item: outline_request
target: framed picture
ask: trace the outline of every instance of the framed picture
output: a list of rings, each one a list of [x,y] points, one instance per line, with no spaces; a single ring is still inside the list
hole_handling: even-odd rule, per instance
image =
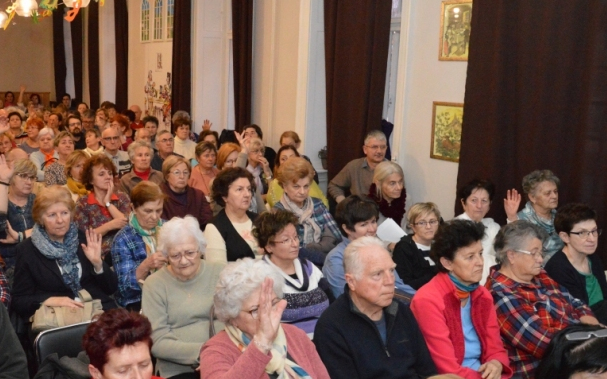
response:
[[[439,40],[439,60],[450,61],[467,61],[468,58],[472,10],[472,0],[444,0],[441,5],[440,33]]]
[[[433,102],[432,130],[431,151],[430,158],[459,162],[461,142],[462,125],[463,115],[463,104],[459,103]]]

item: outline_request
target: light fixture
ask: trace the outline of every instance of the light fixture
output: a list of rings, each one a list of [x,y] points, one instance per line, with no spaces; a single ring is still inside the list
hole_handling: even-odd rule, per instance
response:
[[[15,11],[19,16],[25,17],[29,17],[31,16],[33,11],[37,11],[38,7],[38,4],[36,0],[17,0],[15,3],[16,6]]]
[[[67,7],[74,8],[78,6],[78,0],[64,0],[63,2]],[[90,0],[81,0],[80,8],[83,8],[88,6],[90,2]]]

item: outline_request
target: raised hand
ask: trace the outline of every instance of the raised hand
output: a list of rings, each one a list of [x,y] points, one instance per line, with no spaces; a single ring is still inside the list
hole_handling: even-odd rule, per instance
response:
[[[81,244],[84,253],[87,258],[93,265],[96,271],[100,271],[103,267],[101,243],[102,239],[101,234],[97,233],[92,228],[86,229],[86,236],[87,244]]]
[[[8,115],[5,109],[0,109],[0,134],[2,134],[10,130]]]
[[[5,155],[0,155],[0,181],[7,183],[9,183],[13,175],[14,170],[7,164]]]
[[[282,299],[274,305],[272,304],[275,296],[276,296],[273,290],[273,280],[267,277],[262,284],[260,295],[257,322],[257,330],[253,338],[262,345],[267,346],[271,346],[278,332],[280,325],[282,314],[287,305],[286,300]]]
[[[521,200],[521,196],[516,189],[512,189],[507,191],[506,199],[505,197],[504,202],[504,209],[508,219],[508,221],[514,221],[518,219],[517,213],[520,205]]]
[[[206,118],[203,122],[202,129],[204,131],[210,130],[213,124],[207,119]]]
[[[250,137],[243,137],[244,133],[245,132],[239,133],[236,131],[234,131],[234,134],[241,148],[241,152],[247,154],[248,154],[248,148]]]

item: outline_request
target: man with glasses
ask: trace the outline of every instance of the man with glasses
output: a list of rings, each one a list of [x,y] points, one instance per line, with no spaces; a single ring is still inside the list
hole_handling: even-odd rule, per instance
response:
[[[328,192],[338,203],[345,199],[346,191],[353,195],[365,196],[368,192],[373,180],[374,169],[380,163],[385,160],[385,156],[387,148],[387,140],[385,134],[378,130],[373,130],[367,134],[364,141],[363,150],[365,157],[352,160],[331,180],[328,186]]]
[[[82,127],[84,132],[85,132],[91,129],[96,128],[95,123],[95,111],[91,109],[88,109],[81,114],[82,120]]]
[[[105,149],[104,152],[112,161],[117,170],[119,177],[131,171],[132,165],[127,152],[119,150],[121,145],[120,134],[115,128],[111,128],[111,127],[104,130],[102,134],[102,143]]]
[[[600,323],[607,324],[607,283],[601,259],[596,252],[598,245],[598,239],[601,234],[602,230],[597,228],[596,217],[596,212],[585,204],[571,203],[561,207],[556,215],[554,223],[555,229],[565,244],[562,250],[556,253],[544,267],[550,277],[570,292],[573,297],[579,299],[590,307]]]
[[[72,136],[74,141],[74,150],[82,150],[86,148],[86,141],[83,137],[82,130],[82,121],[77,115],[73,114],[67,117],[67,123],[68,129]]]
[[[158,133],[156,141],[156,147],[157,151],[154,155],[151,162],[151,167],[155,170],[162,171],[162,165],[165,159],[172,155],[184,157],[173,152],[174,148],[174,138],[171,133],[167,130],[163,130]]]

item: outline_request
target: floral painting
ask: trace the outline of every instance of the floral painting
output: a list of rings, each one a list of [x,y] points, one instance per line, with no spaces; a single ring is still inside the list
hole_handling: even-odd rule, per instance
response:
[[[463,118],[463,104],[457,103],[433,102],[433,122],[432,127],[431,158],[446,160],[455,162],[459,162],[460,149],[461,145],[462,124]]]

